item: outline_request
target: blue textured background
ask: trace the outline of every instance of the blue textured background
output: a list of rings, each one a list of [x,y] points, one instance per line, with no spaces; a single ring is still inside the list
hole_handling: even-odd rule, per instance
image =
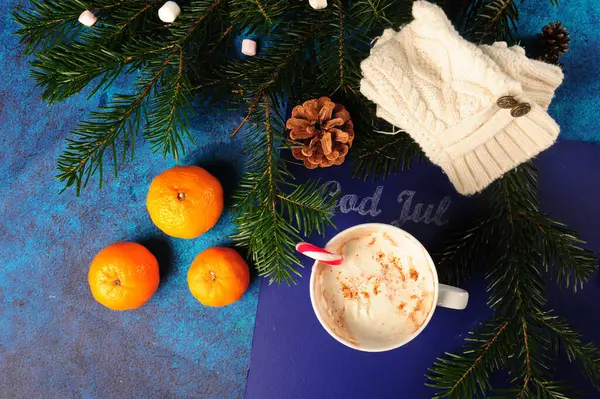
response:
[[[590,0],[577,0],[561,1],[558,7],[552,6],[549,0],[536,0],[519,2],[521,21],[518,27],[517,39],[522,39],[524,44],[530,44],[542,27],[550,21],[562,21],[571,35],[570,51],[561,57],[561,62],[565,64],[565,80],[556,93],[556,97],[550,108],[549,112],[561,127],[561,138],[565,139],[589,141],[600,143],[600,133],[597,122],[600,109],[598,98],[600,90],[600,81],[598,77],[600,70],[600,31],[598,27],[600,23],[600,10],[596,1]]]
[[[459,311],[437,307],[429,325],[419,336],[403,347],[383,353],[365,353],[348,348],[334,340],[321,326],[314,314],[309,296],[309,277],[303,278],[295,288],[268,286],[264,280],[261,285],[245,399],[279,398],[294,399],[318,398],[337,399],[430,399],[437,391],[425,386],[427,370],[442,353],[460,351],[469,332],[493,315],[487,304],[490,295],[486,292],[487,285],[480,266],[480,272],[458,286],[469,292],[469,304],[465,310]],[[378,215],[362,215],[355,211],[337,215],[334,220],[339,230],[361,223],[391,223],[402,215],[408,205],[410,216],[421,204],[420,216],[430,204],[436,209],[446,195],[452,201],[442,218],[446,225],[409,220],[401,226],[430,250],[437,247],[447,231],[471,219],[478,204],[477,198],[461,197],[454,189],[440,168],[427,162],[421,162],[405,172],[382,181],[362,181],[350,178],[350,164],[329,171],[327,179],[339,181],[343,195],[357,195],[356,205],[374,193],[378,186],[382,186],[382,195],[377,204]],[[538,157],[540,204],[544,211],[580,232],[582,238],[587,241],[586,247],[596,252],[600,251],[600,214],[597,209],[600,198],[600,185],[594,184],[600,175],[600,145],[571,141],[560,141]],[[578,293],[559,287],[547,277],[548,307],[557,315],[566,317],[586,342],[600,343],[600,314],[596,310],[600,297],[600,273],[596,273]],[[581,392],[580,398],[598,399],[600,395],[582,375],[579,368],[563,357],[557,361],[549,361],[544,364],[551,370],[556,370],[558,377]],[[314,235],[309,241],[322,246],[334,235],[334,229],[329,228],[325,238]],[[500,372],[493,377],[493,387],[506,387],[508,377]],[[299,181],[309,178],[311,172],[300,166],[293,169]],[[304,274],[309,275],[314,262],[303,256]],[[342,213],[354,199],[341,197],[339,201]],[[409,194],[406,189],[414,194],[409,206]]]
[[[174,164],[151,155],[141,139],[136,148],[136,160],[123,169],[118,180],[109,179],[101,192],[91,187],[77,200],[72,191],[57,195],[62,185],[54,180],[56,159],[64,147],[64,137],[89,111],[106,102],[111,93],[128,91],[129,85],[122,83],[106,94],[97,95],[87,102],[83,95],[49,107],[39,101],[41,92],[27,76],[27,59],[21,56],[8,10],[26,1],[1,0],[0,66],[3,78],[0,82],[0,293],[0,397],[30,398],[37,397],[133,398],[170,397],[242,397],[244,388],[257,302],[258,286],[256,279],[242,301],[223,309],[207,309],[193,299],[187,290],[186,271],[196,254],[209,246],[227,243],[227,236],[232,230],[227,212],[210,233],[196,240],[177,240],[166,237],[152,225],[144,206],[147,187],[154,175]],[[596,126],[599,58],[598,45],[598,10],[588,0],[573,0],[556,9],[543,0],[523,3],[520,33],[523,37],[533,36],[549,19],[562,19],[573,35],[572,50],[564,57],[567,79],[550,111],[562,126],[562,138],[600,141]],[[159,291],[146,306],[131,312],[112,312],[93,302],[86,279],[89,262],[101,248],[117,240],[138,241],[148,246],[159,258],[162,280]],[[201,165],[216,174],[224,182],[226,195],[230,195],[242,167],[241,140],[229,140],[228,135],[242,116],[198,105],[192,132],[197,144],[183,163]]]
[[[1,146],[0,191],[0,386],[0,398],[88,398],[147,398],[184,397],[239,398],[243,395],[257,302],[258,285],[256,279],[242,299],[231,306],[217,309],[204,307],[191,296],[187,286],[186,271],[196,255],[210,246],[227,244],[232,228],[229,214],[225,212],[216,227],[196,240],[169,239],[152,224],[145,207],[147,188],[156,174],[174,165],[173,161],[152,155],[141,138],[136,145],[136,160],[121,170],[118,181],[109,177],[101,191],[91,185],[78,199],[71,190],[59,195],[62,185],[54,179],[56,159],[64,147],[66,134],[91,110],[106,102],[112,93],[129,91],[130,87],[126,82],[114,87],[111,93],[98,95],[87,101],[84,95],[50,107],[40,103],[40,91],[28,77],[27,60],[19,54],[16,37],[11,35],[16,27],[5,11],[1,17],[2,29],[0,59],[3,78],[0,84],[0,142]],[[144,307],[133,311],[115,313],[93,301],[87,282],[88,265],[98,251],[110,243],[122,240],[144,243],[158,258],[162,277],[158,292]],[[192,118],[192,133],[197,145],[181,163],[203,165],[223,182],[226,197],[230,197],[242,168],[243,159],[241,140],[229,140],[229,134],[241,120],[241,116],[197,104],[198,113]],[[7,11],[16,2],[1,1],[2,9]]]

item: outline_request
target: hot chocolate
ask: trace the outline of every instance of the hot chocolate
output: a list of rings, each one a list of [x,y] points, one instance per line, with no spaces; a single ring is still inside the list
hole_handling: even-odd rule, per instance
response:
[[[320,263],[315,266],[314,294],[322,320],[338,337],[358,347],[378,347],[387,343],[391,345],[400,341],[408,340],[427,320],[432,310],[435,294],[435,279],[431,260],[423,246],[411,236],[396,229],[379,229],[370,227],[356,230],[350,236],[344,236],[325,249],[340,254],[345,258],[343,264],[337,268]]]

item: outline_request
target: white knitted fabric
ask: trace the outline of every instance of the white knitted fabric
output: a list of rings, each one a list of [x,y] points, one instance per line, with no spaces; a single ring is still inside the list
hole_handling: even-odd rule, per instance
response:
[[[509,170],[536,155],[554,142],[559,132],[559,127],[545,111],[525,94],[521,83],[501,68],[477,46],[462,39],[440,8],[425,1],[416,1],[413,6],[413,20],[398,33],[387,29],[371,51],[371,55],[361,63],[362,73],[361,92],[378,105],[377,115],[406,131],[421,147],[430,160],[441,167],[459,192],[466,195],[478,192]],[[523,117],[511,117],[510,110],[498,108],[496,101],[503,96],[512,96],[520,103],[530,103],[531,111]]]
[[[547,109],[551,101],[558,86],[562,83],[564,76],[562,69],[558,66],[549,64],[544,62],[527,58],[525,53],[525,49],[517,45],[508,47],[506,42],[497,42],[492,45],[480,45],[479,48],[487,55],[498,64],[501,69],[512,78],[517,80],[521,83],[524,95],[545,109]]]
[[[552,99],[557,88],[563,82],[564,74],[560,67],[540,61],[528,58],[524,48],[517,45],[509,47],[505,41],[496,42],[491,45],[479,45],[478,47],[498,65],[502,71],[521,83],[523,91],[523,95],[531,99],[543,108],[547,109]],[[388,28],[376,41],[375,46],[385,43],[397,33]]]

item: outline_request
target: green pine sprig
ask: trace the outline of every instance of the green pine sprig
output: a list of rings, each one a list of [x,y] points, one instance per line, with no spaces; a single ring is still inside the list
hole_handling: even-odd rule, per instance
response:
[[[478,357],[490,347],[487,321],[471,335],[480,343],[468,342],[460,354],[447,354],[439,359],[429,373],[429,385],[438,389],[437,397],[449,397],[572,398],[577,396],[572,387],[556,378],[550,366],[563,349],[570,361],[579,363],[584,372],[597,389],[600,376],[598,349],[592,342],[585,343],[565,320],[551,314],[547,307],[544,273],[548,273],[559,286],[576,290],[581,288],[597,269],[598,257],[581,246],[586,244],[575,232],[540,211],[537,199],[537,173],[532,164],[524,164],[509,173],[490,187],[484,195],[488,207],[473,223],[451,234],[442,250],[436,255],[442,280],[455,284],[478,271],[485,271],[490,295],[488,304],[495,310],[494,327],[504,326],[511,338],[504,341],[497,339],[494,344],[501,347],[503,360],[498,363],[485,363],[485,356]],[[475,1],[461,10],[466,14],[462,26],[471,40],[510,39],[518,18],[517,4],[511,0]],[[500,370],[508,371],[512,388],[495,391],[490,384],[490,376]],[[474,265],[485,265],[484,270],[476,269]]]
[[[548,275],[559,286],[577,291],[590,279],[598,267],[598,256],[583,248],[584,242],[577,233],[540,211],[537,196],[537,172],[531,163],[524,163],[491,185],[483,195],[486,206],[482,214],[469,225],[450,234],[444,247],[436,256],[442,281],[456,284],[478,272],[485,272],[490,297],[488,303],[496,315],[491,322],[485,322],[474,332],[459,354],[448,353],[438,359],[427,375],[429,381],[428,385],[438,389],[436,397],[463,398],[469,397],[546,398],[561,399],[579,397],[575,389],[557,378],[551,366],[563,351],[570,361],[578,363],[583,372],[598,390],[600,375],[600,351],[594,343],[584,342],[580,334],[574,331],[565,319],[554,315],[547,308],[547,296],[544,276]],[[472,40],[504,39],[511,38],[518,19],[517,3],[510,0],[475,1],[463,9],[464,17],[462,26]],[[490,383],[491,375],[501,370],[508,372],[510,389],[495,390]],[[496,350],[495,362],[486,363],[486,356],[492,349]],[[455,5],[455,11],[459,16],[462,8]]]
[[[285,122],[279,110],[281,104],[264,94],[253,108],[248,121],[249,127],[246,131],[248,159],[246,166],[248,170],[243,176],[235,195],[234,218],[236,232],[232,237],[237,244],[247,248],[260,276],[267,276],[271,282],[292,284],[300,274],[298,270],[302,265],[295,252],[295,243],[302,241],[301,235],[308,236],[315,231],[322,234],[327,225],[333,225],[331,218],[335,204],[335,198],[326,195],[322,186],[316,180],[301,184],[295,183],[284,161],[280,159],[279,149],[287,146],[283,135]]]
[[[489,321],[482,323],[476,331],[471,332],[461,354],[446,353],[446,357],[439,357],[430,370],[428,385],[439,390],[435,398],[441,398],[448,397],[453,398],[486,397],[487,392],[492,388],[490,380],[493,372],[503,369],[512,353],[513,344],[517,332],[515,326],[508,320],[501,318],[496,318]]]
[[[563,382],[556,380],[550,365],[558,354],[558,348],[567,345],[566,353],[570,361],[578,361],[589,379],[596,384],[600,375],[600,364],[596,364],[600,352],[593,343],[584,343],[579,335],[562,319],[552,315],[547,308],[547,298],[544,274],[548,272],[559,286],[576,290],[589,280],[598,265],[598,257],[580,246],[585,243],[573,232],[541,212],[537,203],[537,173],[532,164],[526,162],[497,181],[484,193],[488,207],[485,214],[490,216],[476,219],[472,224],[452,234],[442,251],[436,255],[441,280],[455,283],[469,277],[476,271],[474,265],[483,265],[490,295],[488,303],[495,313],[494,326],[506,324],[511,336],[507,341],[496,341],[504,352],[502,364],[488,364],[474,357],[473,353],[481,353],[485,348],[487,322],[483,323],[482,328],[471,333],[475,340],[484,340],[478,348],[473,348],[472,342],[467,343],[460,354],[448,354],[438,360],[428,375],[429,385],[438,389],[438,397],[465,398],[467,392],[478,392],[481,397],[555,398],[572,397],[574,390]],[[489,383],[490,375],[501,369],[508,370],[512,388],[495,392]]]

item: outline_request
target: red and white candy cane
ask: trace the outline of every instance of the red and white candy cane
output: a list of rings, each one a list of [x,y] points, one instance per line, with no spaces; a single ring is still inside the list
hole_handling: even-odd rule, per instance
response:
[[[331,266],[337,266],[341,265],[343,261],[343,257],[340,255],[332,253],[314,245],[306,242],[301,242],[296,245],[296,250],[301,253],[311,258],[322,262]]]

